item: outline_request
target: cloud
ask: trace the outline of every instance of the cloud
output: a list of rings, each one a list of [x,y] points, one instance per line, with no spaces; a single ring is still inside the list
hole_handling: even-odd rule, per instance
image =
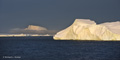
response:
[[[18,33],[31,34],[48,34],[53,35],[57,32],[59,31],[55,30],[48,30],[47,28],[39,26],[31,25],[27,26],[29,27],[23,29],[19,28],[15,28],[10,30],[10,33]]]
[[[119,34],[120,34],[120,21],[115,21],[117,22],[107,22],[99,24],[99,25],[103,25],[107,27],[108,29],[114,33]]]

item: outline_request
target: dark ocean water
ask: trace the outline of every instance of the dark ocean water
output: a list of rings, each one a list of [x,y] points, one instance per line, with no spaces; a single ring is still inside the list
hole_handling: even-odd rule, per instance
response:
[[[0,60],[120,60],[120,42],[118,41],[75,41],[59,40],[53,40],[53,38],[51,37],[8,37],[6,38],[0,38]],[[18,58],[14,57],[16,56],[20,58]]]

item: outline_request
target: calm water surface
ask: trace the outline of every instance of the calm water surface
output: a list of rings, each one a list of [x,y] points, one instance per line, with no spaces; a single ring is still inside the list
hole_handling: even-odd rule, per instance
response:
[[[75,41],[59,40],[53,40],[53,38],[51,37],[8,37],[6,38],[0,38],[0,60],[120,60],[120,42],[118,41]],[[15,58],[15,56],[21,57],[19,58]],[[8,58],[3,58],[6,57]]]

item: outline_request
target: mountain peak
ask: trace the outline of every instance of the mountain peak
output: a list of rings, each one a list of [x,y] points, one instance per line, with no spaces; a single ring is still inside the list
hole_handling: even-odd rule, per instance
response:
[[[40,26],[30,25],[26,28],[24,29],[27,30],[37,30],[35,31],[44,30],[48,30],[45,28]]]

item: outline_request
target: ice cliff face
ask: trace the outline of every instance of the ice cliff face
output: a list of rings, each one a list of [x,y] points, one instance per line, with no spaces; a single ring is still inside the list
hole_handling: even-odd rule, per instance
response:
[[[120,40],[120,34],[114,33],[112,29],[113,28],[107,28],[109,27],[103,24],[100,24],[98,26],[95,22],[88,19],[76,19],[72,25],[65,29],[57,33],[53,38],[56,40]]]

